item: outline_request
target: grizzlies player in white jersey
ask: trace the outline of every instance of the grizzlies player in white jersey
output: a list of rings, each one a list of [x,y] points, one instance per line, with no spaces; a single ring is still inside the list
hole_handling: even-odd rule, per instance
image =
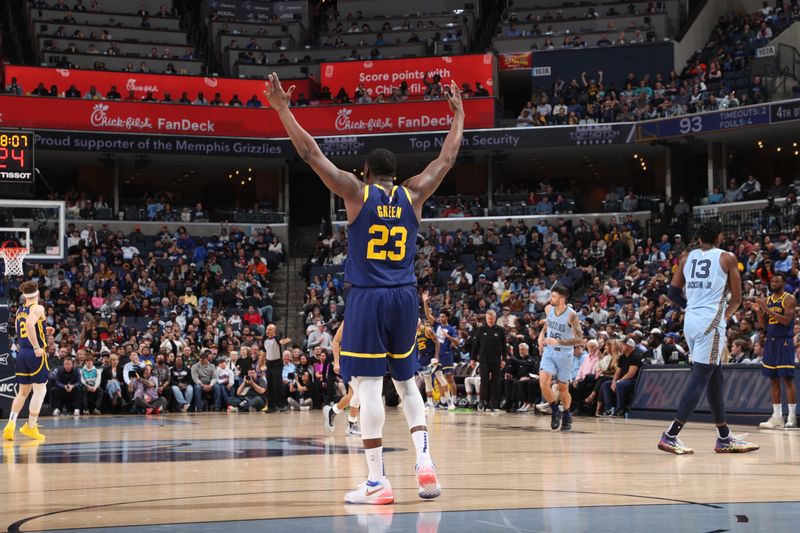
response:
[[[551,408],[551,429],[566,431],[571,430],[572,419],[570,411],[571,397],[568,387],[572,372],[574,346],[582,344],[583,332],[576,311],[566,304],[570,289],[557,283],[551,290],[550,304],[545,309],[546,320],[538,338],[538,343],[543,352],[539,373],[541,393]],[[553,377],[557,380],[558,396],[553,392],[551,385]],[[561,403],[557,405],[560,397]]]
[[[674,420],[659,442],[658,449],[679,455],[693,453],[692,449],[685,446],[678,438],[678,434],[699,402],[704,389],[718,432],[715,448],[716,453],[738,453],[755,451],[760,447],[733,435],[727,425],[723,396],[723,383],[721,356],[726,338],[726,323],[741,305],[742,293],[738,262],[735,256],[718,248],[723,228],[717,219],[703,222],[698,231],[700,246],[682,258],[674,274],[668,293],[669,298],[685,309],[684,333],[688,343],[693,364],[688,384],[680,401]],[[731,296],[726,306],[726,296],[729,289]],[[685,286],[686,292],[685,299],[681,291]]]

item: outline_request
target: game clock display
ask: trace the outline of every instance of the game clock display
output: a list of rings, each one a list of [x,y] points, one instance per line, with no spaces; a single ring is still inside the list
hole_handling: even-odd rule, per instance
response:
[[[0,130],[0,182],[32,183],[34,170],[34,135],[30,132]]]

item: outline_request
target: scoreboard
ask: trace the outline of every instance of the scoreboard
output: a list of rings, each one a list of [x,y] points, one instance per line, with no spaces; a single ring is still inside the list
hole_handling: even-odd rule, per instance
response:
[[[33,184],[34,180],[34,136],[32,132],[0,129],[0,182],[8,183]]]

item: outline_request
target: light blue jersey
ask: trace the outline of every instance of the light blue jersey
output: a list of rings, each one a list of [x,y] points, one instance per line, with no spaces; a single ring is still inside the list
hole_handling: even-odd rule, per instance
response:
[[[542,360],[540,364],[540,371],[548,373],[561,383],[568,383],[571,379],[573,371],[573,359],[574,347],[559,345],[554,346],[544,345]],[[547,312],[546,319],[547,324],[545,337],[558,339],[569,340],[575,337],[574,331],[570,324],[575,314],[575,310],[568,306],[560,315],[556,313],[555,306],[551,306]]]
[[[570,323],[575,312],[569,305],[561,315],[556,314],[555,306],[551,306],[546,316],[547,324],[546,337],[564,340],[569,340],[574,338],[574,332]],[[567,355],[571,357],[574,349],[572,346],[545,346],[543,354],[545,355],[549,354],[559,356]]]

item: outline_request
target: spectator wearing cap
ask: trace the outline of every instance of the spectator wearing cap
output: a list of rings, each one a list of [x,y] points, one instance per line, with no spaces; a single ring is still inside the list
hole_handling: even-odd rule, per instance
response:
[[[332,348],[331,342],[332,340],[331,334],[327,332],[325,324],[322,320],[316,323],[316,329],[309,334],[307,343],[309,350],[313,350],[315,347],[319,346],[329,352]]]
[[[612,379],[604,383],[601,388],[601,393],[604,405],[611,406],[607,413],[611,416],[621,416],[624,412],[629,395],[633,390],[638,372],[643,364],[641,353],[632,334],[622,345],[622,352],[618,361],[618,367]]]

